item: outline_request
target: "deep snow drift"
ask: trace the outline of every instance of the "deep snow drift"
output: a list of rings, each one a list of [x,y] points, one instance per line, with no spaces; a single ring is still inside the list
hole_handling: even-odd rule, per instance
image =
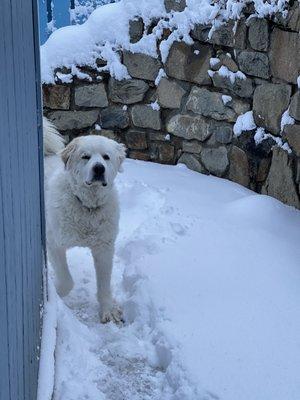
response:
[[[204,399],[237,400],[300,400],[300,245],[300,213],[272,198],[256,194],[228,181],[195,173],[182,166],[164,166],[127,159],[125,163],[125,172],[118,177],[121,209],[120,232],[117,243],[113,283],[116,297],[124,309],[126,324],[121,327],[100,324],[98,320],[94,273],[91,256],[86,249],[75,248],[67,254],[76,286],[69,296],[63,300],[56,298],[57,318],[57,345],[55,353],[55,400],[151,400],[200,400]]]

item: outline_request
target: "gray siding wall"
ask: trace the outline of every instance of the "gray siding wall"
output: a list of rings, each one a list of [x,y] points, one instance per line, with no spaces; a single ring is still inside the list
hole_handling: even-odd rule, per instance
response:
[[[38,30],[37,19],[37,6],[35,1],[2,0],[1,4],[0,19],[0,400],[34,400],[36,396],[40,334],[40,307],[42,300],[42,274],[44,239],[42,176],[41,104],[40,95]]]

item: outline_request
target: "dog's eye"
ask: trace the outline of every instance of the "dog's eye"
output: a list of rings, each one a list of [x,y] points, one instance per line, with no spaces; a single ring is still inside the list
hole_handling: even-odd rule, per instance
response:
[[[83,154],[81,158],[85,160],[89,160],[90,158],[90,156],[86,154]]]
[[[103,155],[104,160],[110,160],[110,159],[109,155],[105,154],[106,155]]]

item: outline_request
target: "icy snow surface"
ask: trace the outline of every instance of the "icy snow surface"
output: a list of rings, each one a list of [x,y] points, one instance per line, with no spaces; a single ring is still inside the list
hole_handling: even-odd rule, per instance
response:
[[[112,324],[102,325],[98,322],[95,280],[91,256],[88,250],[76,248],[67,253],[76,286],[65,300],[57,299],[57,338],[54,400],[284,400],[300,400],[300,245],[300,212],[270,197],[259,195],[228,181],[192,172],[182,165],[176,167],[126,160],[125,172],[118,177],[121,210],[120,231],[116,247],[113,282],[116,298],[124,309],[126,324],[120,328]]]
[[[240,18],[246,4],[250,2],[249,0],[221,0],[212,2],[211,0],[187,0],[187,6],[183,12],[166,13],[163,0],[122,0],[117,3],[104,5],[97,8],[82,25],[74,25],[61,28],[54,31],[46,42],[41,48],[41,75],[43,83],[55,83],[54,72],[56,68],[63,67],[72,68],[85,65],[97,68],[96,59],[100,57],[107,61],[107,66],[103,69],[108,69],[111,75],[120,80],[129,77],[126,67],[120,62],[120,58],[116,50],[125,49],[135,52],[141,52],[157,58],[157,40],[162,38],[164,28],[168,28],[172,31],[171,35],[160,43],[160,49],[162,61],[166,61],[170,47],[174,41],[184,41],[189,44],[193,42],[189,34],[194,25],[199,23],[212,25],[210,36],[216,28],[231,18],[236,19]],[[145,33],[141,40],[134,44],[129,42],[129,21],[136,17],[142,17],[146,26],[150,25],[152,19],[161,19],[151,33]],[[254,0],[255,15],[262,17],[283,11],[289,0]]]

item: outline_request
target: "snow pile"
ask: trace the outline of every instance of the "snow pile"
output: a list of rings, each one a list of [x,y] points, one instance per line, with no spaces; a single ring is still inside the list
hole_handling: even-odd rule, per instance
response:
[[[102,6],[106,4],[113,3],[118,1],[120,0],[75,0],[75,6],[74,10],[70,9],[70,20],[74,23],[81,23],[86,21],[90,15],[95,9],[97,7]]]
[[[220,59],[216,57],[212,57],[211,59],[210,57],[210,65],[212,68],[219,64],[220,63]]]
[[[155,80],[155,85],[158,86],[162,78],[166,77],[167,76],[163,68],[160,68],[157,76]]]
[[[255,144],[258,145],[263,141],[269,138],[273,140],[277,146],[288,152],[288,153],[292,153],[292,151],[290,147],[287,142],[283,142],[282,138],[275,136],[269,133],[266,133],[264,129],[265,128],[259,128],[257,129],[255,134],[254,137]]]
[[[227,95],[222,95],[222,98],[221,96],[224,105],[225,105],[230,102],[232,101],[232,97]]]
[[[220,76],[229,78],[230,81],[233,85],[237,78],[242,80],[246,80],[246,76],[241,71],[233,72],[229,70],[226,66],[221,66],[219,70],[217,71],[216,71]]]
[[[124,173],[118,179],[121,209],[120,233],[117,241],[113,281],[115,293],[125,312],[126,322],[124,326],[102,325],[98,322],[95,279],[91,256],[88,250],[76,248],[67,253],[76,287],[64,301],[58,300],[57,343],[54,400],[110,399],[119,400],[210,400],[214,399],[231,400],[298,400],[300,396],[299,372],[300,368],[300,291],[299,246],[300,224],[300,212],[266,196],[258,195],[234,183],[190,171],[183,166],[170,166],[126,160]]]
[[[234,135],[237,137],[241,135],[243,131],[250,131],[254,129],[256,129],[256,125],[254,121],[253,112],[254,111],[249,111],[241,115],[239,115],[233,128]]]
[[[57,297],[54,286],[50,279],[46,284],[46,277],[44,277],[44,287],[48,287],[44,294],[44,303],[42,312],[43,318],[40,358],[39,363],[39,374],[37,396],[37,400],[52,400],[53,389],[55,382],[55,353],[57,336],[56,335],[58,314],[57,316],[57,302],[56,304]]]
[[[160,110],[160,106],[157,100],[153,102],[148,105],[155,111],[159,111]]]
[[[222,77],[227,78],[230,80],[231,84],[234,84],[236,79],[246,80],[246,78],[245,74],[240,71],[234,72],[230,71],[227,66],[222,66],[216,71],[208,70],[208,73],[210,77],[212,77],[216,74],[218,74]],[[213,59],[213,63],[215,65],[214,63],[216,59],[214,58],[212,58],[211,60],[210,58],[210,63]]]
[[[234,125],[233,130],[235,136],[238,137],[244,132],[254,130],[256,129],[254,136],[254,140],[256,145],[260,144],[265,140],[270,138],[275,142],[273,143],[289,153],[293,152],[292,151],[287,142],[285,142],[279,137],[266,132],[264,128],[256,126],[253,115],[253,111],[248,111],[238,117]],[[295,120],[290,116],[287,109],[283,114],[281,120],[281,133],[283,130],[285,125],[294,124]]]
[[[283,132],[285,126],[287,125],[291,125],[295,124],[295,119],[290,116],[289,113],[289,109],[287,109],[283,114],[281,120],[281,132]]]
[[[86,65],[97,68],[96,61],[99,57],[107,61],[107,68],[111,75],[119,79],[128,78],[127,70],[121,63],[117,50],[126,49],[135,52],[141,52],[157,58],[157,40],[161,39],[165,28],[170,29],[172,32],[168,38],[161,41],[159,46],[163,62],[166,61],[170,47],[175,40],[184,41],[188,43],[193,43],[189,33],[196,23],[208,24],[212,26],[210,34],[223,23],[230,19],[240,19],[243,9],[249,2],[249,0],[229,0],[225,1],[195,0],[187,0],[187,6],[183,12],[166,13],[163,0],[121,0],[120,2],[99,7],[91,14],[85,23],[61,28],[53,32],[45,44],[41,48],[41,74],[43,83],[55,83],[54,72],[56,68],[65,67],[69,68]],[[261,17],[271,15],[277,12],[282,12],[289,0],[274,1],[254,0],[255,14]],[[135,44],[131,44],[129,38],[129,21],[136,17],[142,17],[146,27],[143,38]],[[147,33],[147,28],[153,19],[159,19],[158,23],[151,33]]]

